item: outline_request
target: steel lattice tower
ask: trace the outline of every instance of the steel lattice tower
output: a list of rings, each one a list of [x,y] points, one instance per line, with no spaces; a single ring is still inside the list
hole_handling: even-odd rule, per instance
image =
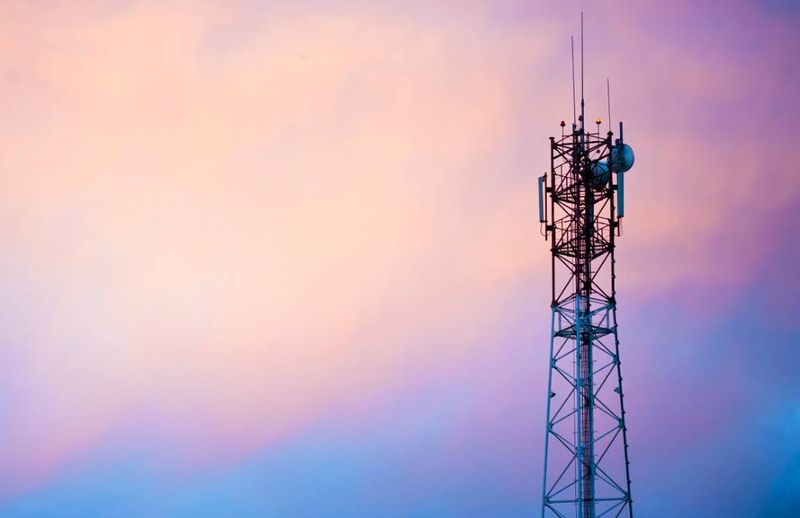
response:
[[[552,291],[552,313],[543,489],[542,516],[574,517],[583,518],[633,516],[616,310],[615,267],[615,238],[619,236],[620,220],[624,214],[624,174],[633,164],[633,150],[622,141],[623,125],[619,125],[619,139],[610,131],[601,136],[599,118],[595,132],[585,127],[584,102],[581,98],[581,114],[568,134],[564,133],[565,122],[561,121],[562,137],[550,137],[551,161],[550,172],[539,179],[539,216],[551,245]]]

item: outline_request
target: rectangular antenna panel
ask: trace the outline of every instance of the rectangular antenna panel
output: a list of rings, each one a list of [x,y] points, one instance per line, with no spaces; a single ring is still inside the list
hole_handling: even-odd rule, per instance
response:
[[[542,223],[546,223],[545,206],[545,200],[544,198],[546,174],[538,178],[538,191],[539,213],[539,221]]]

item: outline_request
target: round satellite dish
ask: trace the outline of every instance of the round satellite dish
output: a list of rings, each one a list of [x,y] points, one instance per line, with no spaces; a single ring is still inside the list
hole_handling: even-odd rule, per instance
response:
[[[611,156],[611,160],[613,167],[616,172],[627,172],[634,165],[635,157],[632,148],[626,144],[622,144],[621,146],[617,145],[612,147]]]
[[[608,164],[604,159],[593,163],[591,169],[592,175],[591,184],[594,189],[601,189],[608,184],[610,177],[610,170]]]

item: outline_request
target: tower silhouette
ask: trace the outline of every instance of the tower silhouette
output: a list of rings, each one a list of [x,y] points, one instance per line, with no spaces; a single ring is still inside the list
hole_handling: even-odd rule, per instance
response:
[[[550,137],[550,172],[539,178],[539,218],[551,247],[552,311],[542,506],[542,516],[574,517],[583,518],[633,516],[617,319],[615,241],[620,235],[620,221],[624,215],[624,176],[634,163],[633,151],[623,140],[623,123],[619,123],[619,134],[616,139],[611,131],[601,135],[601,119],[596,119],[596,130],[586,127],[583,93],[583,20],[581,16],[581,95],[579,116],[575,107],[574,45],[573,50],[573,121],[570,132],[565,131],[566,122],[561,122],[561,137]]]

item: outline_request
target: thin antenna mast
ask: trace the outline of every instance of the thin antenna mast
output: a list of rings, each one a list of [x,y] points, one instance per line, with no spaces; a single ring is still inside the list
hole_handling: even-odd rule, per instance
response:
[[[607,95],[608,117],[608,131],[611,132],[611,111],[610,90],[610,80],[611,79],[607,78]]]
[[[573,112],[573,129],[575,126],[577,121],[576,108],[576,94],[575,71],[574,46],[574,38],[575,37],[571,36],[571,49],[572,71],[572,90]]]
[[[584,29],[583,12],[581,12],[581,128],[583,129],[585,124],[584,95]]]

